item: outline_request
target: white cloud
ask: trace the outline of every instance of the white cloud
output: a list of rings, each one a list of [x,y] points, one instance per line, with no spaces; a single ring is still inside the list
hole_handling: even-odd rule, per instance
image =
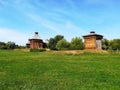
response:
[[[21,45],[25,45],[27,41],[28,37],[28,35],[20,32],[17,31],[19,30],[15,30],[4,28],[0,28],[0,41],[6,42],[11,41],[16,43],[17,44]]]
[[[119,24],[114,24],[116,25],[111,25],[108,27],[109,26],[103,27],[102,28],[98,30],[100,34],[101,34],[105,37],[103,38],[106,38],[110,40],[120,38],[120,28]]]
[[[66,29],[70,31],[72,30],[72,32],[74,32],[77,34],[85,34],[86,32],[86,31],[82,29],[78,26],[69,21],[67,21],[66,24]],[[77,32],[78,33],[76,33],[76,32]]]
[[[58,26],[57,23],[55,23],[44,18],[40,17],[39,16],[34,14],[35,15],[31,14],[28,14],[27,16],[39,25],[41,25],[45,27],[45,28],[49,28],[48,29],[53,31],[57,33],[60,31],[57,26]]]
[[[5,4],[4,0],[0,0],[0,4],[3,5]]]
[[[62,34],[70,38],[71,37],[75,36],[73,35],[81,36],[87,33],[86,32],[85,30],[84,30],[80,27],[71,22],[72,21],[63,20],[62,23],[54,22],[55,21],[51,21],[48,19],[43,18],[45,17],[41,17],[37,15],[33,14],[28,14],[28,17],[38,24],[38,25],[42,26],[41,25],[46,28],[50,31],[53,31],[57,34]]]

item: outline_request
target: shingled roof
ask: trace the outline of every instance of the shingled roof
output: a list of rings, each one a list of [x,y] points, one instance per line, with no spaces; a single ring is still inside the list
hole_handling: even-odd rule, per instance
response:
[[[35,32],[35,34],[32,39],[40,39],[40,35],[39,37],[38,32]]]
[[[91,31],[90,34],[85,35],[82,37],[87,37],[94,36],[98,36],[102,38],[103,36],[99,34],[97,34],[93,31]]]

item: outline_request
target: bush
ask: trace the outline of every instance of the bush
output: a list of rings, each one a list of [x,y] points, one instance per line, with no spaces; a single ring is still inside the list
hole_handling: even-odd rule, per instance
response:
[[[83,43],[81,38],[79,37],[74,37],[76,38],[72,38],[70,45],[70,49],[73,50],[83,50]]]
[[[63,39],[59,41],[58,42],[56,46],[58,50],[68,50],[70,45],[68,41],[67,43],[67,40]]]
[[[120,39],[113,39],[110,43],[110,48],[111,46],[112,50],[120,50]]]
[[[52,50],[57,50],[57,47],[56,46],[58,42],[64,38],[65,37],[61,35],[56,35],[54,38],[50,38],[49,40],[48,47]]]
[[[30,52],[42,52],[47,50],[44,48],[40,48],[38,49],[30,49]]]

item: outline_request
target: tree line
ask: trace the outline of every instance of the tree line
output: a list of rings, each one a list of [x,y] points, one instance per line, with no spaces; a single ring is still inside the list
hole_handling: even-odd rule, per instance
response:
[[[120,50],[120,39],[106,40],[108,39],[103,38],[102,41],[102,49],[105,50]]]
[[[72,49],[77,50],[82,50],[84,47],[82,39],[79,37],[72,38],[71,42],[69,42],[64,38],[65,37],[61,35],[57,35],[53,38],[51,38],[49,39],[48,48],[50,48],[52,50],[74,50]]]
[[[8,41],[7,43],[3,42],[0,41],[0,49],[17,49],[24,48],[24,46],[20,46],[16,44],[15,43],[15,42]]]
[[[48,48],[50,48],[52,50],[83,50],[84,48],[84,43],[82,39],[83,38],[77,37],[71,38],[73,39],[69,42],[64,38],[65,37],[61,35],[57,35],[53,38],[51,38],[49,39]],[[102,49],[105,50],[120,50],[120,39],[116,39],[110,40],[103,38],[102,41]]]
[[[48,43],[45,43],[45,48],[48,48],[52,50],[83,50],[84,48],[84,43],[82,39],[83,38],[77,37],[72,38],[70,42],[65,39],[63,35],[57,35],[55,37],[51,38],[50,38]],[[102,41],[102,49],[105,50],[120,50],[120,39],[116,39],[110,40],[103,38]],[[25,48],[25,46],[20,46],[18,45],[13,42],[10,41],[6,43],[4,42],[0,42],[0,49],[18,49]]]

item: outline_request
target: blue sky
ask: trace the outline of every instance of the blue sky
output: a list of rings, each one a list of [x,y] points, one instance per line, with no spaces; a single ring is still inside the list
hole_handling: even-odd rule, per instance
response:
[[[33,37],[35,31],[39,32],[40,37],[44,40],[54,36],[58,34],[63,35],[68,41],[72,40],[70,39],[77,36],[82,38],[83,35],[87,34],[91,31],[95,31],[97,33],[102,34],[105,38],[109,39],[120,38],[120,0],[0,0],[0,41],[5,41],[3,42],[12,41],[18,44],[25,45],[28,39]]]

